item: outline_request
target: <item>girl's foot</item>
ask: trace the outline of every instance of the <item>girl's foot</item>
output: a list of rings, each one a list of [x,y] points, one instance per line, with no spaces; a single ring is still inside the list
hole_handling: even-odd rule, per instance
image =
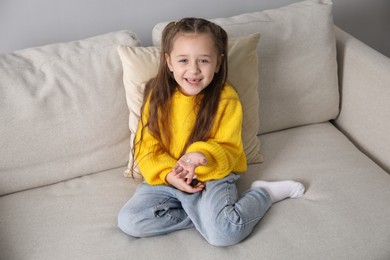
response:
[[[294,181],[289,180],[285,181],[280,181],[270,182],[258,180],[252,183],[251,188],[254,188],[259,187],[265,189],[269,194],[271,198],[272,203],[274,203],[282,200],[288,198],[299,198],[303,196],[305,189],[302,183]]]

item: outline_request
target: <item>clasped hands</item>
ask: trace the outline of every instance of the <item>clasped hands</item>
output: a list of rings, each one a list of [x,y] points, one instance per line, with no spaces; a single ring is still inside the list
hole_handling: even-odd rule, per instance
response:
[[[207,160],[203,154],[199,152],[189,152],[179,158],[176,165],[174,166],[172,170],[166,177],[166,181],[171,185],[182,191],[189,193],[195,193],[203,190],[204,186],[201,182],[193,186],[190,185],[193,180],[198,178],[195,174],[195,170],[198,166],[207,164]]]

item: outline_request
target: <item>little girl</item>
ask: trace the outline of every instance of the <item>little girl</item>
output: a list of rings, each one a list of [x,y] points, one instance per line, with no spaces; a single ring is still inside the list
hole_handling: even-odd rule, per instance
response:
[[[255,181],[249,190],[238,198],[235,182],[240,177],[237,173],[246,171],[247,167],[241,136],[243,114],[241,104],[236,91],[226,82],[227,74],[227,33],[220,27],[204,19],[186,18],[178,22],[170,22],[163,32],[160,64],[157,76],[148,82],[145,92],[141,118],[134,143],[134,152],[137,164],[145,180],[137,189],[133,196],[120,211],[117,224],[126,234],[136,237],[144,237],[165,234],[173,231],[195,227],[210,244],[217,246],[228,246],[238,243],[248,236],[273,203],[288,198],[297,198],[303,196],[304,188],[301,183],[293,181],[283,181],[275,182]]]

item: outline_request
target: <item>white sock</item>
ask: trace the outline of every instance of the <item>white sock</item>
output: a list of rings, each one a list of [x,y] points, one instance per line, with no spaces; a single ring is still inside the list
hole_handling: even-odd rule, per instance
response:
[[[260,187],[265,189],[269,194],[271,198],[272,203],[274,203],[287,198],[299,198],[303,196],[305,189],[302,183],[294,181],[288,180],[284,181],[280,181],[270,182],[258,180],[258,181],[253,182],[251,186],[252,188],[256,187]]]

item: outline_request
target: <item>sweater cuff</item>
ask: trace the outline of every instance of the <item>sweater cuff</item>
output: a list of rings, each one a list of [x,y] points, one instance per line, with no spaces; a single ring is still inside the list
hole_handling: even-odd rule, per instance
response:
[[[162,171],[159,175],[159,177],[163,184],[169,185],[170,184],[166,181],[166,177],[170,172],[170,170],[164,170],[166,171]]]

